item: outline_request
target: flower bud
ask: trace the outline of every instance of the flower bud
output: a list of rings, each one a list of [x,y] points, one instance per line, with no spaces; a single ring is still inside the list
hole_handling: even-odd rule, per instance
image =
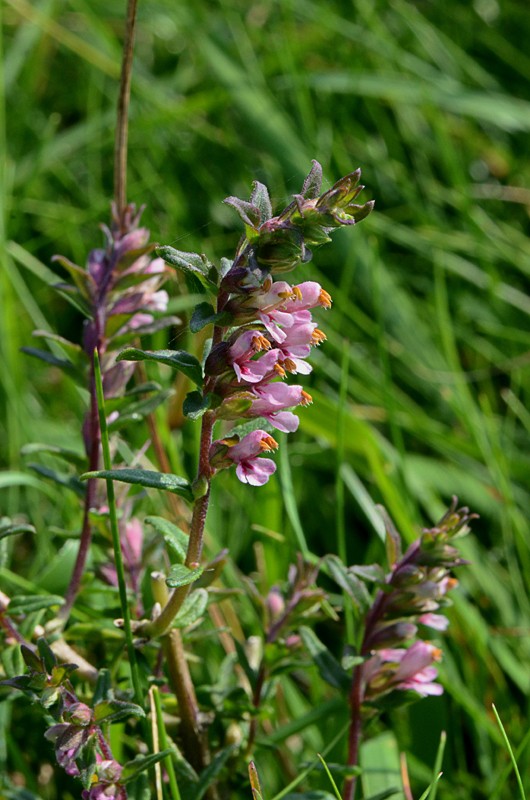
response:
[[[79,702],[72,705],[62,714],[66,722],[67,721],[83,727],[85,727],[91,724],[93,715],[92,709],[84,703]]]

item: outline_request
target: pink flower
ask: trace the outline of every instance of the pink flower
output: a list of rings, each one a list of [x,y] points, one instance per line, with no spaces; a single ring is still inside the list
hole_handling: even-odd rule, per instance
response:
[[[283,432],[294,432],[298,427],[299,421],[297,416],[291,412],[285,412],[284,409],[299,405],[309,405],[312,401],[311,396],[303,390],[301,385],[289,385],[277,382],[262,386],[258,385],[253,387],[252,391],[256,398],[253,402],[250,411],[250,416],[261,416],[268,420],[274,427]]]
[[[300,319],[297,314],[293,315],[294,323],[286,332],[285,339],[276,346],[280,353],[280,364],[288,371],[292,373],[309,374],[312,370],[312,366],[303,360],[310,354],[311,347],[319,344],[327,338],[317,327],[317,324],[312,321],[310,315],[306,318]]]
[[[270,341],[255,329],[241,334],[228,351],[228,357],[239,382],[258,383],[264,380],[285,375],[283,368],[278,366],[279,352],[275,350],[270,350]],[[267,350],[259,359],[254,358],[255,354]]]
[[[284,304],[283,308],[289,312],[294,312],[319,306],[326,308],[331,308],[331,297],[317,282],[311,281],[307,281],[292,287],[296,298],[287,300]]]
[[[426,626],[439,631],[444,631],[448,628],[449,624],[449,620],[445,616],[428,612],[428,613],[423,614],[417,619],[420,623]]]
[[[263,430],[259,429],[248,434],[238,443],[229,448],[227,455],[236,465],[236,474],[240,481],[256,486],[264,485],[276,470],[276,466],[272,460],[258,457],[264,452],[270,452],[278,447],[277,442]]]
[[[282,342],[285,338],[285,333],[283,329],[290,327],[293,323],[293,318],[292,313],[282,310],[285,301],[294,297],[292,286],[283,281],[272,282],[268,281],[264,285],[265,290],[254,298],[258,317],[275,342]]]
[[[402,690],[413,690],[421,696],[434,695],[439,695],[443,693],[443,686],[434,682],[437,676],[437,670],[432,665],[434,661],[439,661],[441,657],[441,651],[432,644],[422,641],[417,641],[409,648],[389,648],[377,650],[371,658],[364,664],[363,673],[367,688],[367,695],[378,695],[395,689]]]

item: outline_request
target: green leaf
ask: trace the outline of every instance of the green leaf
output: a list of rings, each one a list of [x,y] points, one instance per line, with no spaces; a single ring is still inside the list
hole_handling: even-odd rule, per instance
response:
[[[149,381],[144,383],[132,386],[125,393],[124,397],[131,397],[135,395],[142,394],[146,394],[154,391],[159,392],[162,388],[160,383],[153,381]],[[109,405],[106,401],[106,409],[108,410]]]
[[[390,732],[386,732],[376,737],[368,740],[361,745],[360,756],[360,764],[362,768],[361,778],[364,797],[387,797],[394,796],[398,800],[404,800],[404,795],[401,789],[402,783],[399,750],[394,734]]]
[[[250,197],[250,202],[253,206],[258,208],[260,216],[260,223],[263,223],[272,217],[272,205],[267,187],[259,181],[255,181],[253,185],[253,190]]]
[[[75,365],[69,360],[60,358],[47,351],[32,347],[20,347],[21,352],[41,360],[48,364],[69,372],[75,371]]]
[[[107,426],[109,431],[118,430],[129,424],[140,421],[155,411],[157,407],[163,403],[174,394],[174,389],[170,388],[148,398],[129,404],[124,412],[119,414],[119,416]]]
[[[299,793],[290,793],[283,796],[283,800],[335,800],[335,796],[328,791],[316,790],[310,790],[310,791]]]
[[[48,644],[44,638],[40,637],[37,641],[37,646],[38,652],[43,662],[47,672],[51,674],[54,668],[57,664],[57,660],[53,652]]]
[[[185,416],[193,420],[199,419],[212,405],[212,394],[210,393],[203,397],[202,392],[194,391],[187,394],[183,404],[183,412]]]
[[[77,265],[62,255],[56,255],[52,257],[52,261],[60,264],[65,269],[66,269],[82,296],[87,299],[89,298],[88,286],[95,286],[94,281],[88,270]]]
[[[43,664],[40,658],[35,651],[31,649],[22,643],[21,648],[21,654],[25,664],[30,669],[36,672],[43,672]]]
[[[33,525],[26,523],[13,523],[9,518],[2,518],[0,521],[0,540],[9,536],[21,533],[31,533],[35,534],[36,530]]]
[[[304,626],[300,628],[300,634],[304,644],[316,665],[321,676],[324,680],[332,686],[345,692],[349,691],[351,687],[351,676],[343,669],[335,658],[311,629]]]
[[[106,667],[99,670],[98,676],[94,690],[93,701],[93,706],[104,700],[108,699],[111,692],[111,679],[110,672]]]
[[[235,744],[230,746],[219,752],[201,774],[193,796],[190,800],[200,800],[204,795],[224,766],[236,748]]]
[[[77,288],[66,283],[56,283],[53,287],[61,297],[62,297],[88,319],[93,319],[93,309],[91,305]]]
[[[334,555],[329,555],[325,557],[324,562],[327,565],[330,575],[341,588],[351,597],[359,611],[365,611],[370,607],[371,601],[371,597],[364,583],[351,572],[342,562],[338,556]]]
[[[243,200],[234,196],[229,196],[223,200],[223,202],[236,210],[246,227],[256,230],[260,224],[260,209],[252,203]]]
[[[388,562],[389,566],[391,567],[399,561],[402,555],[401,539],[400,535],[395,527],[392,519],[384,507],[378,504],[377,508],[383,519],[385,526],[386,536],[385,543]]]
[[[118,355],[115,361],[151,361],[163,364],[183,373],[193,381],[197,386],[202,387],[203,381],[202,369],[199,361],[192,355],[184,351],[174,350],[145,351],[135,348],[127,348]]]
[[[29,463],[28,467],[43,476],[62,486],[71,490],[80,497],[84,497],[86,489],[77,477],[75,476],[62,473],[42,465],[34,463]]]
[[[173,754],[173,750],[169,748],[168,749],[152,754],[144,756],[137,756],[134,760],[127,762],[124,766],[121,778],[121,783],[127,783],[140,775],[140,773],[150,768],[167,756]]]
[[[176,250],[177,249],[167,246],[163,246],[156,249],[156,254],[169,264],[188,274],[192,275],[197,278],[204,287],[211,291],[217,291],[217,286],[216,280],[217,276],[215,268],[205,255]]]
[[[189,482],[177,475],[147,470],[137,469],[117,469],[115,470],[101,470],[85,473],[79,477],[82,480],[87,480],[95,478],[102,479],[109,479],[117,481],[173,493],[183,497],[189,501],[193,501],[193,496]]]
[[[322,168],[319,162],[313,159],[312,163],[312,167],[309,174],[305,179],[302,188],[301,195],[305,198],[309,199],[318,197],[321,191],[322,185]]]
[[[37,338],[42,338],[59,345],[65,352],[70,362],[80,371],[84,369],[88,364],[88,358],[81,346],[55,333],[39,329],[33,331],[32,335]]]
[[[9,615],[27,614],[55,606],[62,606],[64,603],[64,598],[57,595],[31,595],[27,596],[17,596],[12,599],[9,604]]]
[[[172,566],[169,575],[166,580],[167,585],[172,588],[177,588],[183,586],[189,585],[199,578],[203,571],[203,567],[198,567],[191,569],[182,564],[177,564]]]
[[[189,536],[177,526],[164,518],[156,516],[150,516],[145,518],[145,522],[153,527],[156,531],[162,535],[167,546],[171,552],[181,564],[186,558],[187,549],[189,540]]]
[[[206,302],[202,302],[195,307],[190,320],[190,329],[194,334],[209,324],[214,324],[229,325],[232,320],[232,316],[225,312],[216,312],[212,305]]]
[[[97,724],[108,723],[114,723],[132,717],[137,717],[141,718],[145,717],[145,713],[141,707],[136,704],[112,699],[110,700],[103,700],[97,703],[94,708],[94,719]]]
[[[86,464],[87,459],[85,454],[69,449],[50,444],[42,443],[28,443],[22,447],[21,454],[24,456],[32,455],[36,453],[46,452],[58,457],[70,463],[82,466]]]
[[[205,589],[199,588],[189,594],[184,601],[173,623],[174,627],[182,628],[191,625],[203,616],[207,606],[208,600],[208,593]]]

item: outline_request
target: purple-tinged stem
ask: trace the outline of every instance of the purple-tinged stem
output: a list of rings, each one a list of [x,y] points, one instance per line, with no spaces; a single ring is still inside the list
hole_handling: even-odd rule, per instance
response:
[[[202,481],[204,485],[202,495],[195,500],[190,525],[188,547],[185,562],[185,566],[192,569],[200,564],[204,540],[204,531],[210,496],[210,488],[212,473],[209,457],[210,448],[212,443],[215,415],[207,411],[202,418],[198,470],[195,485],[199,486]],[[166,633],[188,594],[191,586],[187,585],[174,589],[167,603],[157,618],[139,630],[142,635],[146,635],[152,638]],[[215,325],[212,340],[214,346],[222,340],[224,328]],[[205,382],[205,395],[210,390],[210,380],[207,378]]]
[[[363,664],[359,664],[354,668],[349,698],[350,714],[350,723],[348,739],[348,752],[347,765],[353,767],[358,766],[360,745],[362,738],[362,705],[364,697],[363,684]],[[377,594],[375,600],[366,617],[364,636],[360,651],[360,656],[364,657],[368,655],[372,634],[374,627],[384,614],[388,598],[388,594],[380,590]],[[343,790],[343,800],[354,800],[357,781],[357,776],[353,775],[345,779]]]
[[[128,126],[128,112],[129,108],[135,28],[137,4],[137,0],[129,0],[127,8],[127,17],[124,42],[120,84],[120,91],[118,100],[114,158],[114,196],[118,217],[121,222],[126,206],[127,160]]]
[[[350,710],[350,724],[348,740],[348,757],[347,764],[350,766],[357,766],[359,758],[359,751],[362,734],[362,717],[361,710],[363,697],[362,684],[362,678],[363,664],[355,666],[349,700]],[[353,775],[345,779],[343,791],[343,800],[353,800],[355,795],[357,776]]]

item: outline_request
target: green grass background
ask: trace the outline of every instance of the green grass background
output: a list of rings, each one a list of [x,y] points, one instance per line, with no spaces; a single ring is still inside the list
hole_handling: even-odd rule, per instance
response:
[[[292,277],[318,279],[334,298],[333,310],[318,318],[329,339],[315,355],[310,387],[315,405],[302,411],[300,432],[283,442],[279,477],[261,490],[242,486],[229,474],[218,479],[209,519],[211,542],[227,547],[245,570],[255,569],[255,540],[269,581],[279,580],[302,542],[318,555],[345,547],[349,562],[383,558],[376,503],[384,504],[407,541],[421,525],[438,519],[454,493],[480,515],[462,549],[471,563],[459,573],[461,581],[444,646],[444,698],[426,701],[391,718],[400,747],[407,752],[414,787],[427,785],[442,728],[449,732],[439,798],[512,798],[517,789],[490,705],[495,702],[519,759],[523,780],[529,787],[528,704],[530,691],[529,534],[530,491],[529,331],[530,89],[530,17],[525,4],[514,0],[459,2],[272,0],[174,3],[169,0],[141,0],[131,107],[128,200],[145,205],[144,221],[157,242],[206,253],[213,261],[232,252],[240,233],[235,215],[220,202],[230,193],[247,198],[252,180],[265,181],[278,208],[286,204],[316,157],[324,166],[326,185],[361,165],[366,199],[376,199],[376,211],[356,229],[344,230]],[[81,318],[51,289],[50,258],[56,252],[84,265],[88,250],[103,243],[98,224],[108,221],[112,184],[113,128],[125,4],[92,0],[5,0],[3,7],[3,76],[0,102],[1,236],[0,387],[0,510],[4,514],[24,513],[38,528],[32,559],[27,546],[2,550],[2,582],[12,591],[16,573],[51,592],[64,589],[64,541],[53,527],[76,529],[77,501],[29,471],[20,448],[36,440],[81,448],[78,423],[86,399],[56,370],[19,354],[36,327],[81,340]],[[192,474],[198,433],[191,424],[168,435],[174,467]],[[311,758],[336,732],[323,720],[308,730],[300,758]],[[182,284],[172,287],[172,307],[185,317],[197,298]],[[273,756],[264,755],[269,796],[281,787]],[[303,717],[313,700],[292,695],[290,712]],[[191,349],[197,346],[183,327],[169,345]],[[261,525],[285,536],[281,545],[251,526]],[[148,434],[133,429],[132,440],[139,447]],[[9,751],[4,738],[0,755],[5,764]],[[159,412],[160,426],[167,432],[167,414]],[[23,769],[23,753],[9,755]]]

